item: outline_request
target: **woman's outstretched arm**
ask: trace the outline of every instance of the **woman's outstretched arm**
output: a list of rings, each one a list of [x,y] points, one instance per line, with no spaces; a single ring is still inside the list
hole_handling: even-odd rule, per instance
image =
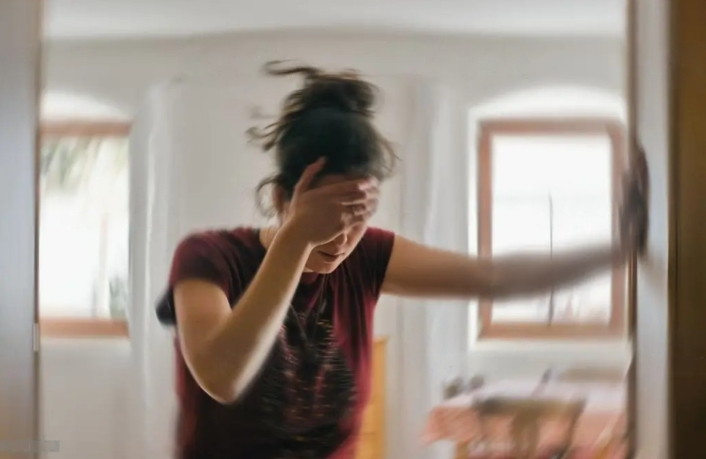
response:
[[[547,254],[520,254],[497,257],[486,260],[458,253],[431,248],[397,236],[394,245],[383,286],[383,292],[400,296],[467,298],[500,298],[538,293],[577,282],[621,264],[627,259],[626,251],[607,244],[567,251],[562,253],[554,253],[551,257]]]
[[[630,253],[640,253],[645,250],[649,217],[647,203],[649,191],[648,172],[644,152],[638,150],[631,172],[625,176],[623,187],[623,195],[620,212],[620,241],[617,245],[606,244],[551,254],[517,254],[483,260],[458,253],[440,250],[418,244],[401,237],[396,237],[382,290],[385,293],[408,296],[472,298],[482,297],[495,298],[537,293],[578,282],[598,273],[620,265],[626,261]]]

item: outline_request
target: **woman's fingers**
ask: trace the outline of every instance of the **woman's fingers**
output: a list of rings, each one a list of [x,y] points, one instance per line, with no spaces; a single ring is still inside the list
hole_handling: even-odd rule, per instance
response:
[[[366,214],[368,211],[373,213],[377,210],[378,202],[378,198],[371,198],[357,204],[344,206],[350,214],[356,216]]]
[[[647,238],[649,212],[647,203],[649,188],[649,176],[644,152],[638,152],[630,171],[624,175],[620,211],[621,236],[623,242],[639,253],[643,252],[646,246]]]
[[[644,148],[639,147],[633,159],[633,174],[638,184],[638,186],[642,193],[646,195],[649,189],[649,171]]]
[[[353,215],[351,218],[350,224],[353,225],[364,223],[365,223],[373,216],[375,211],[373,209],[367,208],[365,210],[358,214],[357,215]]]
[[[378,182],[374,179],[355,179],[324,186],[315,190],[318,196],[325,199],[333,199],[343,204],[349,205],[357,203],[370,197],[379,195]]]
[[[300,194],[310,189],[318,174],[323,168],[326,161],[326,157],[321,157],[306,168],[294,189],[294,194]]]
[[[351,226],[367,222],[375,213],[378,207],[378,198],[372,198],[360,204],[350,205],[341,207],[342,216],[346,226]]]
[[[371,200],[377,200],[380,194],[379,189],[376,184],[371,184],[352,190],[346,192],[339,195],[338,198],[343,205],[350,206],[368,203]]]
[[[339,218],[346,226],[363,222],[370,218],[377,210],[380,194],[377,180],[373,179],[356,179],[324,186],[311,191],[315,194],[316,205],[334,206],[331,209],[338,213],[337,218]]]

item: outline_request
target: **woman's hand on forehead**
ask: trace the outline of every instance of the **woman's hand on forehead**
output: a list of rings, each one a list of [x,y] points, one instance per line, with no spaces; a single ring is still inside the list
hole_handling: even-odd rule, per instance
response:
[[[314,178],[322,169],[323,161],[318,161],[308,167],[296,187],[290,206],[291,213],[287,224],[292,225],[297,232],[302,233],[307,241],[314,245],[320,245],[329,241],[353,227],[366,222],[377,211],[379,192],[377,180],[369,178],[348,178],[340,177],[334,180],[329,176],[328,180],[324,179],[319,187],[314,187]]]
[[[358,174],[353,174],[349,175],[343,174],[328,174],[324,175],[319,175],[315,180],[312,184],[311,188],[320,188],[337,184],[353,183],[357,183],[361,186],[368,186],[370,185],[379,186],[379,180],[373,176]]]

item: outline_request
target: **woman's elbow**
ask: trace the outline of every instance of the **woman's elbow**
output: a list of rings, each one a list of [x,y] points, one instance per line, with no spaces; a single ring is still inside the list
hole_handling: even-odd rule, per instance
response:
[[[237,388],[237,384],[224,378],[206,375],[200,374],[202,375],[194,375],[194,379],[202,390],[214,400],[220,404],[225,405],[230,405],[234,403],[239,399],[241,392]]]
[[[215,389],[213,390],[206,390],[204,387],[204,391],[215,401],[222,405],[231,405],[237,402],[238,398],[238,394],[234,391],[224,391]]]
[[[206,394],[219,403],[225,405],[229,405],[235,403],[243,391],[238,389],[240,385],[238,382],[239,378],[235,375],[227,374],[223,371],[223,365],[220,365],[211,358],[204,358],[204,354],[194,355],[193,352],[187,360],[187,365],[190,373],[196,383]]]

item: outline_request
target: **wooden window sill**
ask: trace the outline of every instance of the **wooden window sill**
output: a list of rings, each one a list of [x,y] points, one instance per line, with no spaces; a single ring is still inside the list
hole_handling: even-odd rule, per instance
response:
[[[40,336],[44,338],[125,338],[129,337],[129,328],[126,320],[106,319],[89,318],[85,319],[81,318],[45,318],[40,320]]]
[[[98,136],[105,137],[127,137],[130,133],[131,126],[130,122],[114,121],[67,120],[61,121],[46,122],[42,123],[40,130],[42,136],[50,137],[54,136],[69,137],[67,136],[84,137],[94,137]]]
[[[605,340],[622,338],[626,336],[625,330],[620,328],[592,325],[557,325],[549,327],[545,326],[531,325],[505,324],[503,325],[495,325],[480,332],[478,336],[478,341],[489,340],[565,340],[569,339],[584,340]]]

